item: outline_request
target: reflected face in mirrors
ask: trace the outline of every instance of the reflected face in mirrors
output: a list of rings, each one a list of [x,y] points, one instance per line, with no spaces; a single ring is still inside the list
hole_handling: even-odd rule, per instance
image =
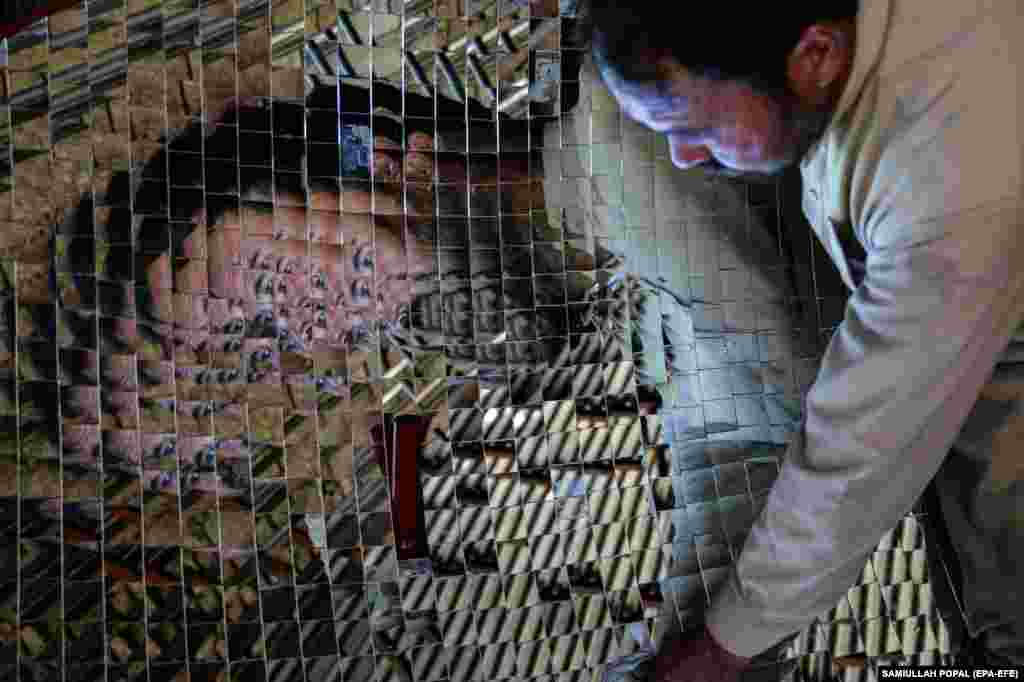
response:
[[[193,215],[194,226],[174,253],[162,253],[145,267],[146,316],[139,326],[162,345],[160,356],[172,374],[146,383],[145,397],[160,404],[164,418],[177,411],[178,426],[204,433],[211,415],[224,427],[240,406],[282,405],[305,411],[326,393],[342,397],[375,360],[358,341],[376,325],[407,324],[405,312],[420,295],[434,297],[439,278],[432,223],[435,195],[465,196],[475,188],[494,193],[498,169],[493,162],[470,166],[464,153],[436,152],[430,135],[411,133],[405,147],[383,138],[375,139],[371,182],[313,178],[304,191],[269,193],[253,187],[241,202],[209,224],[201,214]],[[514,183],[503,190],[525,206],[536,186],[529,183],[529,163],[513,154],[501,167],[501,178]],[[105,390],[104,395],[124,398],[125,405],[105,408],[114,416],[123,416],[117,428],[129,428],[139,407],[133,386],[122,380],[123,391]],[[314,369],[313,356],[329,350],[330,377]],[[108,333],[128,339],[136,337],[135,324]],[[115,381],[113,368],[105,374],[105,382]]]
[[[308,196],[277,193],[275,204],[244,203],[239,211],[229,211],[205,232],[205,265],[199,260],[199,273],[177,288],[194,290],[186,301],[175,301],[175,344],[196,351],[245,352],[257,345],[288,353],[307,353],[317,349],[348,346],[354,335],[377,323],[395,323],[412,300],[416,282],[436,272],[433,250],[418,244],[403,221],[400,185],[403,176],[425,175],[428,180],[432,171],[431,155],[412,149],[428,147],[431,141],[413,137],[405,155],[394,145],[378,139],[378,149],[374,156],[374,180],[382,183],[371,193],[368,186],[309,192]],[[147,268],[147,284],[155,298],[165,291],[171,274],[171,259],[166,253]],[[204,249],[194,244],[184,249],[198,253]],[[249,381],[260,381],[260,376],[248,376]]]

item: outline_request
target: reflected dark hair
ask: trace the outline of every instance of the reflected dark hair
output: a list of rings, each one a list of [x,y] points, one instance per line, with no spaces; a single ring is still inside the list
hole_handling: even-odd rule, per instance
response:
[[[664,50],[695,75],[717,81],[739,81],[764,94],[782,96],[789,91],[786,70],[786,60],[807,28],[817,22],[850,19],[858,14],[860,0],[789,0],[777,3],[754,2],[692,2],[682,7],[648,0],[625,2],[614,0],[579,0],[574,39],[590,50],[596,65],[629,83],[650,84],[658,80],[653,62],[639,54],[639,48]]]

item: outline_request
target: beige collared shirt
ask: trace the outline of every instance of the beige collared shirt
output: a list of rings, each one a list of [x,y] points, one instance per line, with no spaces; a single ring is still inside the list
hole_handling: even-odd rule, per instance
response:
[[[805,214],[852,292],[843,321],[823,357],[819,374],[806,399],[804,429],[789,447],[778,479],[738,559],[732,578],[715,598],[707,619],[711,631],[729,650],[744,656],[756,655],[829,611],[855,582],[882,535],[908,513],[945,458],[1024,316],[1024,15],[1021,1],[862,0],[853,72],[829,128],[802,163]]]

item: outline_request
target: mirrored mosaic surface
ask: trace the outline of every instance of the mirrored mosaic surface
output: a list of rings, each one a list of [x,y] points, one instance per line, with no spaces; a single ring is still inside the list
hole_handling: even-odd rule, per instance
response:
[[[843,315],[843,286],[801,217],[791,181],[751,184],[675,171],[663,140],[626,120],[574,44],[572,2],[232,0],[96,0],[56,14],[4,42],[0,54],[0,289],[3,303],[0,481],[0,680],[134,681],[601,680],[606,663],[701,621],[770,489],[827,339]],[[928,517],[915,513],[884,538],[860,580],[830,615],[759,661],[750,679],[875,679],[878,664],[948,655],[948,632],[933,603],[923,530]]]

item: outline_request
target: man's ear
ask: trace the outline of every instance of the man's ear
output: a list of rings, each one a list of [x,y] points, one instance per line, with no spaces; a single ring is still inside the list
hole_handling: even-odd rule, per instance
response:
[[[824,22],[807,27],[787,59],[787,75],[797,91],[823,91],[842,77],[843,73],[852,57],[852,36],[838,23]]]

